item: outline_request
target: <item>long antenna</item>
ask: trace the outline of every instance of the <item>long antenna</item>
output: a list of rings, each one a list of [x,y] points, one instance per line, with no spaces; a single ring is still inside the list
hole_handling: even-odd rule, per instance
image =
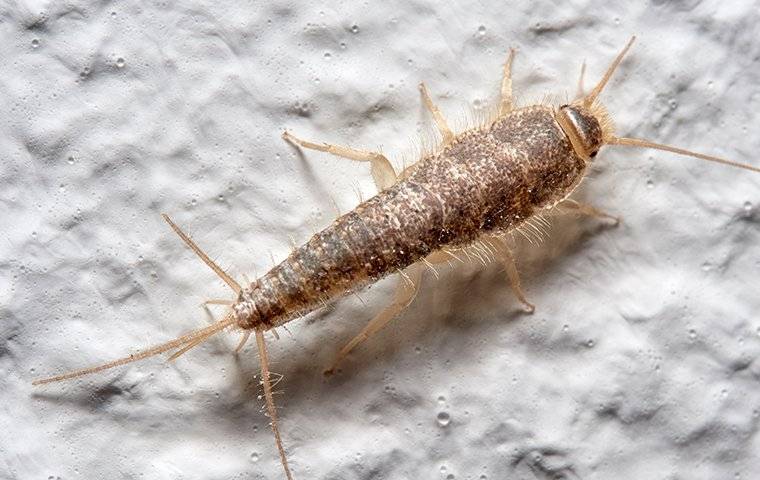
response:
[[[655,143],[647,140],[634,138],[618,137],[614,137],[606,141],[607,144],[614,145],[630,146],[648,148],[666,151],[682,155],[722,164],[751,171],[760,173],[760,168],[747,164],[732,161],[709,155],[699,153],[667,145]]]
[[[583,101],[584,107],[590,107],[601,92],[622,60],[625,55],[632,45],[636,38],[634,34],[613,62],[608,68],[603,77],[590,93]]]

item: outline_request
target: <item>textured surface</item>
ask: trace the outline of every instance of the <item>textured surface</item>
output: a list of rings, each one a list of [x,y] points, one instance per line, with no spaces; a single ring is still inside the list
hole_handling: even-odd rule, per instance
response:
[[[400,166],[411,161],[432,130],[415,85],[423,79],[452,123],[495,98],[507,48],[518,47],[513,84],[520,104],[534,103],[550,92],[573,96],[581,60],[588,60],[588,84],[594,81],[633,32],[640,39],[603,96],[621,132],[757,164],[760,59],[758,2],[655,2],[618,11],[602,1],[553,3],[539,1],[508,8],[466,1],[452,7],[425,2],[307,7],[281,2],[227,6],[190,2],[134,3],[17,2],[0,4],[0,107],[0,192],[4,237],[0,245],[0,478],[280,478],[282,474],[256,385],[257,361],[252,345],[234,358],[235,338],[222,335],[170,365],[156,359],[79,381],[32,390],[31,378],[107,360],[206,323],[201,300],[231,296],[223,284],[182,246],[158,214],[167,211],[236,276],[261,274],[298,244],[343,212],[373,193],[368,167],[309,151],[302,157],[278,137],[285,126],[305,138],[385,150]],[[390,298],[392,284],[385,282],[296,323],[270,347],[274,370],[286,376],[277,386],[283,436],[296,478],[623,478],[753,478],[760,469],[760,323],[757,287],[760,270],[760,179],[757,175],[660,153],[619,147],[601,150],[581,196],[625,220],[617,229],[595,220],[560,219],[540,247],[524,245],[517,253],[535,315],[524,316],[498,266],[443,268],[440,281],[426,273],[426,286],[405,315],[350,357],[340,374],[327,380],[320,374],[337,350]]]

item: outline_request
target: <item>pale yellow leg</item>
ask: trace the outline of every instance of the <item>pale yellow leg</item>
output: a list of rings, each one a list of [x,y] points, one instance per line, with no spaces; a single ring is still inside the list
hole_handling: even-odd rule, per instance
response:
[[[413,164],[408,166],[401,171],[398,176],[398,180],[403,180],[411,176],[411,175],[419,166],[419,162]]]
[[[621,221],[620,217],[609,214],[590,205],[570,199],[565,199],[560,205],[560,206],[569,210],[577,212],[581,214],[597,218],[609,219],[613,221],[614,225],[618,225]]]
[[[393,185],[396,181],[397,176],[394,169],[387,158],[380,153],[360,150],[326,143],[316,143],[300,139],[286,131],[282,135],[284,140],[288,141],[303,148],[326,152],[336,156],[362,162],[370,162],[371,166],[371,173],[378,189],[383,190]]]
[[[238,354],[242,349],[248,340],[251,334],[251,330],[245,330],[238,345],[235,350],[235,354]]]
[[[223,305],[230,306],[234,304],[234,300],[220,299],[209,299],[205,301],[204,301],[202,305],[204,306],[211,305]]]
[[[429,94],[425,84],[421,81],[419,88],[422,96],[423,102],[432,115],[440,133],[442,135],[444,144],[449,144],[454,139],[454,135],[452,131],[449,127],[443,115],[438,107],[433,102]]]
[[[578,86],[576,96],[576,100],[585,97],[584,79],[586,67],[585,59],[582,64],[579,78],[578,82]]]
[[[512,82],[511,75],[512,65],[516,50],[511,48],[506,62],[504,66],[504,70],[501,88],[501,97],[499,109],[499,115],[502,116],[508,114],[513,108]]]
[[[442,250],[439,250],[434,252],[427,256],[425,260],[431,264],[436,265],[450,262],[453,258]]]
[[[494,236],[494,241],[493,245],[501,256],[501,261],[507,274],[511,288],[518,299],[524,306],[526,313],[533,313],[535,310],[535,306],[527,300],[526,296],[522,288],[519,274],[516,266],[515,259],[509,247],[503,239]]]
[[[450,265],[453,257],[441,250],[438,250],[425,257],[422,261],[434,274],[436,278],[440,278],[438,272],[435,266],[447,263]]]
[[[436,267],[437,265],[446,264],[453,266],[452,262],[456,260],[464,264],[465,262],[453,252],[447,249],[448,250],[438,250],[430,254],[421,261],[427,268],[431,270],[436,278],[437,280],[439,277],[439,273]]]
[[[422,268],[418,263],[408,268],[405,273],[400,273],[399,275],[397,288],[391,303],[387,306],[368,323],[361,332],[350,341],[341,349],[330,367],[324,371],[325,376],[333,373],[338,365],[353,349],[379,331],[383,328],[411,303],[418,291],[421,281]]]

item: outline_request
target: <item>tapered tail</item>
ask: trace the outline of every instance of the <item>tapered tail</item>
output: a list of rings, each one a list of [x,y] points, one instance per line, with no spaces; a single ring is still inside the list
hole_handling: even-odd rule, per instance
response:
[[[47,378],[33,380],[32,385],[40,385],[62,381],[71,379],[95,373],[137,361],[169,351],[179,349],[178,351],[183,353],[188,346],[192,347],[204,341],[215,334],[231,326],[235,325],[236,320],[233,314],[229,313],[224,319],[204,328],[194,330],[171,341],[155,346],[144,351],[97,366],[78,370]]]

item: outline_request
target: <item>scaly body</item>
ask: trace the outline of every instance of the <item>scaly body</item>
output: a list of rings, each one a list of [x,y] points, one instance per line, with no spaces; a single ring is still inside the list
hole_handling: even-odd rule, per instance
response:
[[[458,248],[469,244],[485,234],[508,231],[530,218],[539,210],[552,207],[569,195],[584,175],[587,163],[574,151],[571,141],[555,119],[555,109],[547,106],[534,106],[513,111],[489,125],[462,133],[437,153],[423,158],[410,176],[359,205],[295,250],[282,262],[242,291],[233,308],[242,328],[271,328],[323,306],[323,302],[360,288],[385,276],[403,269],[434,252],[447,247]]]

